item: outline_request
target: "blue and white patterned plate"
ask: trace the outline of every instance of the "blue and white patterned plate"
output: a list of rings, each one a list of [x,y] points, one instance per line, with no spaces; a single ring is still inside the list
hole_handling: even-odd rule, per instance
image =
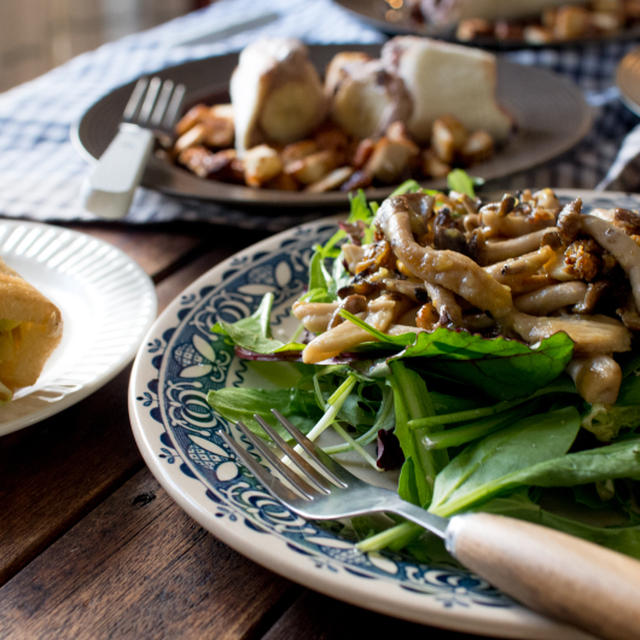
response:
[[[584,639],[586,635],[550,621],[519,606],[470,573],[450,566],[420,564],[390,553],[362,554],[351,543],[326,527],[305,520],[284,508],[239,464],[218,433],[230,426],[206,404],[207,391],[228,385],[260,384],[223,339],[209,332],[216,319],[231,321],[250,314],[268,290],[275,294],[273,317],[277,331],[287,331],[290,304],[304,289],[312,246],[335,232],[335,221],[325,219],[286,231],[245,250],[204,274],[175,299],[151,328],[134,362],[129,393],[129,408],[134,434],[146,462],[163,487],[191,517],[239,552],[274,571],[311,588],[364,607],[417,622],[500,637]],[[640,201],[626,195],[561,190],[561,195],[581,196],[587,206],[622,206],[640,208]]]

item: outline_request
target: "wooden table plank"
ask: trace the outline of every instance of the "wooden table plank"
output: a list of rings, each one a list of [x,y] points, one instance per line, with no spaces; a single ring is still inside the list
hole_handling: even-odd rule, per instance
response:
[[[193,227],[186,225],[179,227],[174,225],[161,227],[106,225],[70,225],[69,228],[82,232],[114,245],[136,261],[146,273],[155,278],[156,274],[161,273],[182,256],[202,245],[203,239],[203,234]]]
[[[98,392],[50,419],[3,437],[0,452],[0,512],[3,516],[0,531],[0,583],[4,581],[73,524],[92,506],[107,495],[143,464],[131,435],[125,400],[129,373],[129,368]]]
[[[306,590],[278,620],[262,638],[262,640],[340,640],[347,638],[401,638],[405,640],[422,640],[432,636],[449,640],[461,640],[470,638],[469,634],[445,630],[412,623],[380,614],[333,599],[315,592]]]
[[[173,502],[146,468],[137,474],[0,589],[0,637],[59,638],[101,638],[116,637],[139,638],[213,638],[225,640],[253,637],[265,616],[276,615],[292,601],[300,588],[245,559],[215,539],[192,520]]]
[[[114,380],[78,404],[38,424],[3,437],[0,452],[0,511],[3,515],[3,525],[0,529],[0,583],[6,580],[77,521],[91,508],[143,466],[130,430],[127,406],[127,393],[130,367]],[[167,276],[158,287],[159,304],[161,309],[194,279],[236,248],[232,246],[207,252],[192,263]],[[153,247],[159,244],[167,247],[165,253],[173,263],[181,260],[181,251],[203,244],[198,240],[195,244],[180,236],[176,245],[159,239],[171,236],[164,232],[151,238]],[[166,269],[170,263],[159,254],[148,259],[147,266],[150,270]],[[129,250],[135,252],[128,242],[119,243]],[[124,234],[112,235],[112,239],[118,240]]]

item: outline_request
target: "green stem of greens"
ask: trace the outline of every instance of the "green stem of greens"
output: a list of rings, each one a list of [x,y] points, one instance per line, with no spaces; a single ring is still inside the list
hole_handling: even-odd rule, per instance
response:
[[[460,422],[468,422],[482,418],[488,417],[509,410],[540,396],[556,393],[576,393],[575,386],[568,386],[561,382],[560,383],[547,386],[526,397],[499,402],[494,405],[445,414],[424,417],[417,419],[409,420],[408,424],[410,428],[417,429]]]
[[[352,449],[359,453],[368,464],[376,471],[381,472],[382,470],[377,466],[376,461],[362,446],[359,442],[350,436],[342,427],[339,423],[335,422],[333,424],[333,428],[346,442],[350,447]],[[325,453],[329,453],[327,448],[323,448]]]
[[[365,446],[374,441],[380,428],[385,428],[391,421],[394,408],[392,398],[392,394],[390,392],[384,396],[380,410],[374,423],[367,431],[354,440],[361,446]],[[345,443],[324,448],[324,452],[331,455],[346,452],[353,448],[347,441]]]
[[[411,522],[403,522],[381,532],[367,538],[357,543],[356,548],[362,552],[374,552],[393,547],[397,550],[405,546],[405,544],[415,538],[416,534],[421,532],[423,529],[417,525]]]
[[[459,422],[466,422],[494,415],[505,411],[521,404],[530,398],[522,398],[511,401],[503,401],[491,406],[472,409],[440,415],[430,416],[412,420],[409,420],[408,424],[411,429],[417,429]]]
[[[325,413],[309,432],[307,436],[310,440],[314,440],[320,436],[335,419],[343,404],[355,385],[357,380],[355,376],[350,374],[329,398],[327,402],[328,407]]]
[[[507,424],[518,419],[526,414],[529,410],[529,406],[521,406],[509,411],[504,412],[499,415],[489,416],[480,420],[454,428],[443,431],[426,433],[422,441],[427,449],[433,450],[442,449],[446,449],[450,447],[459,446],[489,434],[501,428]]]
[[[328,454],[331,455],[342,453],[352,450],[356,445],[361,446],[365,446],[371,443],[376,438],[378,429],[377,426],[374,426],[357,438],[353,439],[354,445],[352,445],[350,441],[340,444],[323,447],[323,451]]]

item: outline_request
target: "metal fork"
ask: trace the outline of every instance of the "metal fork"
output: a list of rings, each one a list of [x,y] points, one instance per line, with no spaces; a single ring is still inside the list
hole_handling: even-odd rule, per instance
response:
[[[159,135],[171,135],[186,91],[184,86],[155,76],[151,78],[143,77],[138,80],[127,103],[116,135],[93,169],[85,189],[85,208],[103,218],[120,218],[127,214],[136,188],[139,184],[154,143],[155,137]]]
[[[271,444],[254,435],[241,421],[236,424],[243,437],[251,443],[269,466],[269,470],[230,434],[221,435],[244,464],[274,496],[295,513],[312,520],[330,520],[377,512],[386,512],[398,514],[443,538],[448,551],[464,565],[509,595],[537,611],[579,627],[604,638],[637,638],[640,622],[640,562],[586,541],[539,525],[489,513],[470,513],[447,518],[440,517],[403,500],[394,492],[365,483],[325,453],[274,409],[273,415],[297,444],[294,449],[261,416],[253,416],[271,438]]]

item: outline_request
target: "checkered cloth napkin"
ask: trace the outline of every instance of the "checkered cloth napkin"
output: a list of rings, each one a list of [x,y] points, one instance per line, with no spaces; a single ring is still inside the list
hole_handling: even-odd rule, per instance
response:
[[[309,43],[375,43],[384,41],[385,35],[360,21],[329,0],[271,0],[268,4],[247,0],[219,0],[211,6],[142,33],[132,35],[82,55],[40,77],[0,95],[0,215],[51,221],[90,221],[96,218],[82,207],[81,188],[90,166],[69,139],[74,126],[89,106],[116,87],[162,67],[239,50],[260,36],[293,36]],[[605,43],[585,47],[515,51],[507,54],[513,61],[543,67],[573,79],[583,90],[597,114],[593,130],[578,146],[558,159],[543,166],[496,182],[495,188],[542,186],[589,188],[613,186],[640,191],[640,172],[633,167],[640,148],[640,128],[636,128],[637,118],[622,105],[612,81],[618,61],[636,43]],[[300,212],[283,215],[244,211],[241,204],[232,207],[194,200],[170,197],[152,190],[138,189],[125,223],[141,223],[180,220],[205,221],[274,230],[300,222]],[[239,31],[233,26],[256,17],[250,30]],[[207,41],[206,32],[216,31],[219,38]],[[268,11],[271,19],[263,19]]]

